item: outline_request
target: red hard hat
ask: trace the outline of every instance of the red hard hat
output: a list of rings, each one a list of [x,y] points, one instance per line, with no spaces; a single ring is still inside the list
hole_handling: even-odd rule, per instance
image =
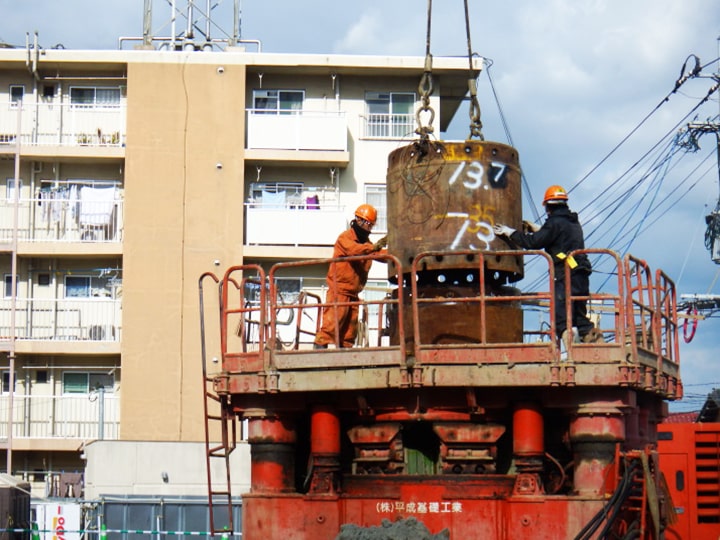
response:
[[[543,200],[543,204],[546,204],[556,202],[565,202],[569,199],[566,190],[562,186],[556,185],[552,185],[546,189]]]
[[[372,206],[368,204],[362,204],[355,210],[355,217],[361,218],[374,225],[377,219],[377,210]]]

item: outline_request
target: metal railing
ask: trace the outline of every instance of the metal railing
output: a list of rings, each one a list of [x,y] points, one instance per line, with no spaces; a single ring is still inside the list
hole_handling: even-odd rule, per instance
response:
[[[18,220],[17,237],[19,241],[40,242],[121,242],[123,237],[123,199],[105,200],[82,199],[78,196],[74,198],[59,197],[21,198],[18,203]],[[0,198],[0,241],[10,242],[14,233],[14,201]]]
[[[15,338],[19,340],[82,340],[119,342],[121,335],[121,300],[98,297],[85,298],[54,299],[20,298],[16,299],[15,308]],[[11,313],[12,307],[10,298],[2,298],[0,302],[0,340],[11,338]]]
[[[21,103],[10,103],[5,99],[0,101],[0,144],[15,144],[18,133],[18,114],[21,114],[19,130],[21,146],[93,146],[120,147],[125,145],[126,133],[126,108],[124,104],[82,105],[67,103],[30,103],[26,101]]]
[[[362,131],[365,138],[379,138],[400,139],[412,136],[416,127],[414,114],[382,114],[374,113],[368,114],[363,117],[364,122]]]
[[[86,394],[55,396],[13,395],[13,410],[12,433],[13,439],[27,438],[42,439],[76,439],[87,440],[104,439],[117,440],[119,435],[120,413],[120,399],[117,395],[103,391],[94,391]],[[8,395],[0,395],[0,417],[8,418]],[[7,421],[0,423],[0,439],[7,439],[8,435]]]

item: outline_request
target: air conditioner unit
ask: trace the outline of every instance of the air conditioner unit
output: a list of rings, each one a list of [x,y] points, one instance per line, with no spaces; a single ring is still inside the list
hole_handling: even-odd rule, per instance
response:
[[[96,341],[114,340],[114,327],[111,325],[92,325],[88,327],[88,339]]]

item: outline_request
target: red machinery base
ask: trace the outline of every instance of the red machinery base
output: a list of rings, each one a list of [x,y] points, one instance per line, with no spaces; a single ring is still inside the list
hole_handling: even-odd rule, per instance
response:
[[[409,484],[405,478],[396,482],[368,478],[357,494],[345,493],[338,495],[309,496],[297,494],[248,494],[243,496],[243,540],[334,540],[340,532],[342,524],[352,524],[363,527],[379,526],[386,520],[390,522],[412,518],[423,524],[433,535],[448,529],[450,539],[481,538],[485,540],[506,540],[524,538],[561,540],[575,538],[587,523],[599,512],[606,501],[598,498],[563,496],[504,496],[512,492],[514,481],[510,476],[458,482],[441,482],[428,478]],[[364,487],[372,489],[372,493],[366,493]],[[474,497],[467,494],[483,493]]]

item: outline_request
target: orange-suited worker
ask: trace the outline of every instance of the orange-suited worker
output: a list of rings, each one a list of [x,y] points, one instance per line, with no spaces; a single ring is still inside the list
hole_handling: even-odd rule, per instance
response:
[[[314,340],[314,349],[325,349],[333,342],[337,347],[348,348],[354,345],[358,330],[359,294],[365,287],[372,260],[356,260],[354,261],[340,261],[331,263],[327,277],[328,288],[325,305],[322,311],[322,325]],[[334,245],[333,258],[367,255],[382,250],[387,244],[387,236],[373,243],[368,238],[377,219],[377,210],[369,204],[362,204],[356,210],[349,228],[339,235]],[[336,331],[338,339],[336,343]]]

